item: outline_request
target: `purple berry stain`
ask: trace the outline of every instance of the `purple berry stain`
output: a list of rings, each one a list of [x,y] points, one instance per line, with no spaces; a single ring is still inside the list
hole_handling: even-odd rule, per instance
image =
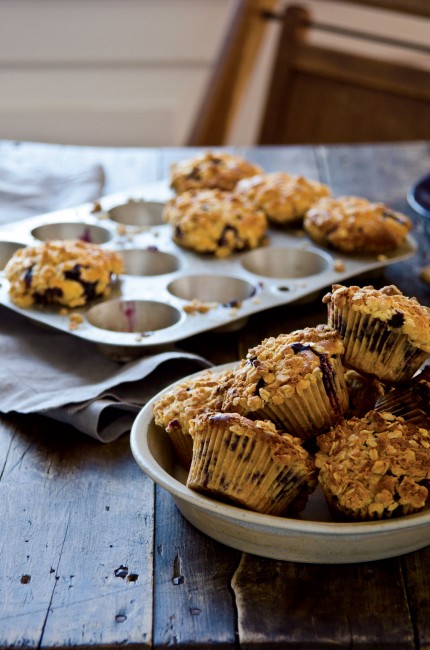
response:
[[[120,305],[121,311],[127,323],[127,332],[136,332],[136,307],[134,301],[126,301]]]

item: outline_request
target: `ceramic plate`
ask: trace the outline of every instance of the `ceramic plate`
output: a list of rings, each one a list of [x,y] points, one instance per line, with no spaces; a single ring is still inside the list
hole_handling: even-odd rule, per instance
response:
[[[309,499],[307,507],[299,519],[263,515],[225,504],[197,493],[185,487],[186,473],[178,463],[168,437],[163,429],[155,425],[152,413],[152,404],[160,395],[156,395],[142,410],[136,419],[131,432],[131,450],[138,464],[154,481],[170,493],[183,516],[199,530],[218,541],[239,550],[273,559],[311,563],[350,563],[377,560],[400,555],[428,546],[430,538],[430,508],[417,514],[379,522],[349,523],[336,523],[332,521],[321,492],[317,490]],[[235,364],[227,364],[213,369],[217,373]]]

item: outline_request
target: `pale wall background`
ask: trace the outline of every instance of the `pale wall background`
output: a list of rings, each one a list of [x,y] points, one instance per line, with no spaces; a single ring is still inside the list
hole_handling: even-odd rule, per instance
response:
[[[131,146],[183,145],[206,84],[233,9],[233,0],[0,0],[0,139],[24,140],[78,144]],[[416,19],[387,19],[384,12],[351,8],[342,9],[335,3],[311,0],[305,3],[311,5],[321,20],[328,13],[341,24],[364,25],[371,31],[395,34],[407,32],[411,39],[426,44],[430,42],[430,22]],[[230,135],[230,144],[252,144],[258,127],[261,108],[276,40],[277,25],[270,24],[255,72]]]

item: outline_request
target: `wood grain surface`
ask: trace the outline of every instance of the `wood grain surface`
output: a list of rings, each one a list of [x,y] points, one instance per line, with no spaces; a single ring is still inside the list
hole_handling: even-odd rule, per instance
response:
[[[104,445],[45,417],[16,415],[0,416],[0,648],[116,648],[121,645],[139,648],[209,648],[255,650],[340,648],[430,650],[430,548],[399,557],[371,563],[336,565],[299,564],[266,559],[233,550],[201,534],[182,517],[170,496],[143,474],[131,456],[128,436]],[[369,277],[351,279],[350,283],[395,284],[430,307],[430,287],[419,279],[419,270],[428,261],[430,242],[425,237],[421,221],[406,204],[406,193],[413,181],[430,171],[430,148],[426,142],[393,145],[243,149],[237,150],[269,170],[283,169],[327,181],[336,195],[352,193],[384,201],[413,218],[420,248],[417,255]],[[65,166],[70,159],[99,160],[106,170],[106,194],[166,177],[171,162],[191,155],[195,150],[106,150],[6,143],[0,143],[0,157],[15,147],[28,147],[29,156],[57,156]],[[181,348],[198,352],[217,364],[237,359],[266,336],[324,322],[326,315],[320,297],[306,304],[290,304],[251,316],[242,331],[202,334],[180,342]]]

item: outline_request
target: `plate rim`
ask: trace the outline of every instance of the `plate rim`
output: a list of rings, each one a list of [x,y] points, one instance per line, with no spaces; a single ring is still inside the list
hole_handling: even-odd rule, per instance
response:
[[[158,393],[141,409],[133,423],[130,434],[130,445],[133,456],[140,467],[154,482],[168,491],[171,495],[201,509],[226,518],[237,523],[244,523],[258,527],[270,528],[273,533],[287,532],[289,531],[306,535],[315,535],[345,537],[387,533],[407,529],[420,528],[430,524],[430,509],[409,515],[376,521],[356,522],[324,522],[269,515],[246,510],[237,506],[223,503],[194,491],[188,488],[158,464],[150,451],[147,437],[150,425],[153,421],[152,408],[155,401],[164,393],[179,384],[208,370],[218,373],[235,366],[239,360],[202,369],[173,382]]]

